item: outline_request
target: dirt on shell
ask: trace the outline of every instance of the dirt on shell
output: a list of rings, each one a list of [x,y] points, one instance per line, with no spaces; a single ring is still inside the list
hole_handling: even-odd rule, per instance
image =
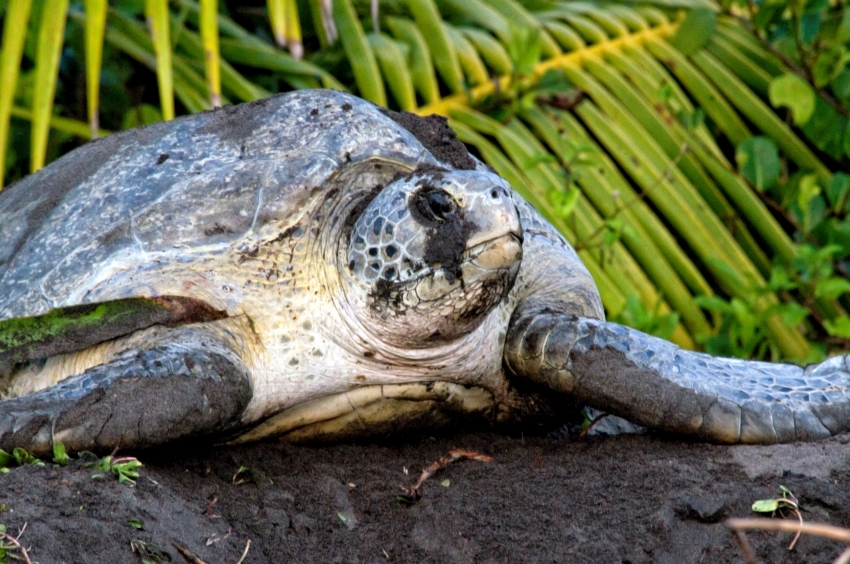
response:
[[[415,136],[425,148],[429,151],[439,160],[450,165],[456,170],[474,170],[476,166],[475,161],[471,158],[465,145],[458,139],[456,134],[448,124],[447,118],[434,114],[424,117],[408,112],[397,112],[385,109],[380,110]]]
[[[734,536],[721,524],[725,518],[754,516],[749,507],[754,500],[779,496],[782,484],[799,498],[805,521],[850,526],[850,476],[848,435],[818,443],[759,447],[703,445],[653,435],[569,440],[478,434],[454,436],[387,445],[346,445],[318,448],[263,444],[240,447],[157,450],[134,453],[145,465],[136,486],[121,484],[111,477],[93,478],[96,471],[75,460],[69,467],[21,467],[0,476],[0,520],[14,536],[26,525],[19,541],[40,564],[70,562],[199,562],[236,564],[251,541],[244,562],[437,563],[558,563],[716,563],[744,561]],[[747,536],[761,562],[831,562],[845,549],[838,542],[803,535],[792,552],[787,549],[793,534],[756,532]],[[399,501],[400,486],[413,486],[422,470],[454,447],[491,455],[492,463],[461,460],[438,472],[421,487],[423,498],[414,504]]]

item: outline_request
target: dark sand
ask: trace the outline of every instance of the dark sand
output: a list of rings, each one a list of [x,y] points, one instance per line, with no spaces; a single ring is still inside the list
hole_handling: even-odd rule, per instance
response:
[[[850,477],[848,435],[816,444],[756,447],[695,444],[655,435],[565,440],[472,434],[386,445],[346,445],[316,448],[271,444],[234,447],[159,450],[136,453],[145,466],[135,488],[111,479],[92,479],[93,470],[75,460],[69,467],[22,467],[0,476],[0,521],[14,534],[26,523],[21,540],[37,562],[143,562],[131,549],[131,541],[140,540],[164,552],[162,562],[186,562],[176,544],[204,562],[236,564],[250,539],[250,548],[244,562],[436,563],[491,562],[697,563],[744,562],[736,541],[722,523],[726,517],[751,516],[750,505],[756,499],[776,496],[782,483],[800,499],[806,520],[850,527]],[[832,562],[844,548],[837,542],[804,536],[789,553],[790,534],[758,532],[747,535],[762,562]],[[454,447],[492,454],[494,462],[459,461],[440,472],[422,486],[423,499],[411,505],[397,500],[401,485],[412,486],[421,470]],[[233,477],[241,467],[248,468],[236,478],[249,480],[235,485]],[[143,522],[141,531],[127,523],[131,519]]]

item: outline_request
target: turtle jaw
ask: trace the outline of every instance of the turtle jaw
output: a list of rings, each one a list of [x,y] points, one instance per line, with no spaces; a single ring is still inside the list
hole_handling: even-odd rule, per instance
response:
[[[522,257],[522,238],[520,234],[512,231],[505,234],[497,236],[471,246],[463,253],[462,258],[463,263],[462,271],[467,264],[484,271],[507,269],[520,262]],[[466,277],[468,273],[464,272],[462,276]]]

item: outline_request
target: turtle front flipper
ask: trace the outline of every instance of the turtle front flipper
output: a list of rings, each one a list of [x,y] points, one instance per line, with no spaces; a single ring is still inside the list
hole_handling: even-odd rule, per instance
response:
[[[153,340],[148,347],[130,349],[101,364],[43,390],[0,402],[0,448],[9,449],[20,446],[39,454],[48,454],[55,443],[63,443],[68,451],[90,450],[107,451],[117,448],[146,447],[185,437],[226,432],[239,425],[241,416],[252,396],[252,386],[248,368],[237,353],[214,332],[201,324],[163,330],[164,338]]]
[[[682,349],[666,341],[614,323],[559,313],[539,313],[515,316],[508,334],[505,352],[505,362],[513,373],[572,396],[585,404],[607,411],[648,427],[720,443],[772,443],[819,439],[850,429],[850,369],[847,357],[841,356],[804,368],[794,365],[721,358]]]

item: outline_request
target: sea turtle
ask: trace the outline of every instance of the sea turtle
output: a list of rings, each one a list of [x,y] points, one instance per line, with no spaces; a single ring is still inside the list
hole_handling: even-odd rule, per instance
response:
[[[847,360],[840,356],[804,369],[795,366],[713,358],[607,321],[594,282],[569,243],[503,180],[467,153],[444,121],[391,112],[342,92],[300,91],[120,133],[86,145],[0,193],[0,349],[0,449],[21,446],[43,453],[58,441],[71,450],[139,447],[204,435],[232,443],[276,436],[293,441],[343,440],[469,421],[498,426],[548,424],[567,418],[577,402],[611,412],[639,424],[715,442],[783,442],[821,438],[850,428]]]

